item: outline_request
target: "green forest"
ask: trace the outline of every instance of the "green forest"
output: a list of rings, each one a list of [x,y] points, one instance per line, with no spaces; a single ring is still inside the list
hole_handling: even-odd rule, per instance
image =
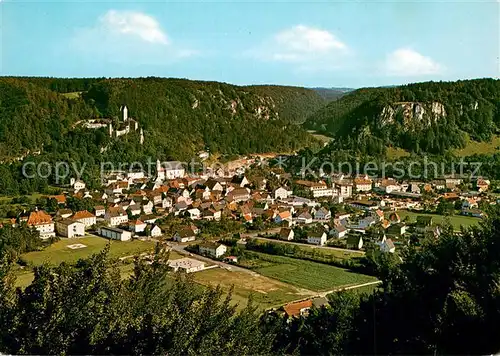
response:
[[[452,82],[429,82],[384,88],[367,88],[354,91],[320,109],[309,117],[304,124],[306,128],[322,132],[332,137],[331,149],[354,149],[366,153],[384,153],[387,146],[400,147],[416,153],[424,152],[441,154],[452,148],[464,147],[467,137],[477,141],[488,141],[498,130],[500,123],[500,81],[492,79],[478,79]],[[419,103],[425,111],[421,120],[416,119],[418,113],[410,112],[412,119],[406,119],[403,110],[397,110],[407,103]],[[391,108],[395,110],[392,122],[384,124],[382,114]],[[431,110],[433,104],[443,104],[445,115],[434,115]]]
[[[223,83],[160,78],[112,79],[100,78],[86,79],[31,78],[25,77],[2,77],[0,81],[0,156],[2,176],[0,186],[6,194],[24,194],[35,191],[43,192],[49,184],[55,183],[49,179],[23,179],[20,160],[53,162],[62,161],[86,167],[84,177],[90,184],[98,178],[99,162],[146,162],[147,158],[165,160],[172,159],[190,161],[201,150],[207,150],[212,154],[231,157],[250,153],[271,152],[291,152],[306,146],[317,145],[317,141],[299,125],[307,116],[325,104],[325,100],[313,90],[295,87],[271,86],[236,86]],[[139,144],[139,131],[117,138],[110,138],[107,128],[85,129],[75,124],[82,120],[95,119],[108,119],[117,124],[120,116],[120,108],[125,103],[129,109],[129,116],[136,120],[144,131],[144,145]]]

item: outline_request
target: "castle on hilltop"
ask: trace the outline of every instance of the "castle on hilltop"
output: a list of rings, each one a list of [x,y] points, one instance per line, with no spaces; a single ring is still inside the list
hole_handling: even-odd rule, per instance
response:
[[[128,116],[128,108],[126,105],[122,105],[120,108],[121,115],[119,120],[118,127],[114,128],[112,123],[109,123],[108,126],[109,136],[116,138],[127,134],[132,131],[137,131],[139,128],[139,123],[133,119]],[[140,143],[143,144],[144,142],[144,137],[143,130],[144,129],[140,128]]]

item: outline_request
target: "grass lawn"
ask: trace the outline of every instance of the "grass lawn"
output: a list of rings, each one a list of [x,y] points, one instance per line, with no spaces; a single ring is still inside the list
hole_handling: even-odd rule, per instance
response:
[[[302,288],[314,291],[327,291],[339,287],[359,284],[368,282],[375,281],[375,277],[364,275],[333,266],[303,260],[280,256],[273,256],[255,252],[246,252],[249,257],[241,260],[242,265],[255,271],[265,276]]]
[[[295,244],[294,245],[292,240],[289,244],[296,246],[302,251],[312,255],[319,254],[325,256],[331,256],[337,259],[342,260],[350,259],[364,256],[364,251],[358,251],[352,250],[348,251],[344,251],[332,248],[318,248],[314,246],[307,246]],[[253,240],[260,244],[264,244],[269,242],[287,244],[287,242],[282,240],[276,240],[276,242],[272,241],[268,239],[259,239],[258,237]]]
[[[403,157],[406,157],[410,155],[411,154],[407,151],[401,148],[393,147],[388,147],[386,151],[386,157],[390,160],[397,160]]]
[[[462,149],[457,149],[453,150],[453,153],[458,156],[469,156],[475,154],[475,153],[480,154],[488,154],[495,153],[499,151],[498,147],[500,147],[500,135],[495,135],[490,142],[478,142],[468,139],[466,146]]]
[[[265,309],[285,304],[288,302],[302,298],[310,295],[310,294],[295,287],[257,274],[251,274],[243,272],[231,271],[221,268],[215,268],[195,273],[194,276],[195,281],[203,285],[215,287],[219,285],[222,288],[227,291],[234,285],[232,299],[240,307],[246,306],[248,300],[251,296],[254,302],[261,308]]]
[[[81,94],[84,92],[71,92],[67,93],[62,93],[61,95],[69,99],[75,99],[81,97]]]
[[[455,230],[459,231],[461,225],[465,226],[469,226],[478,224],[482,220],[479,218],[471,217],[459,215],[445,216],[433,214],[427,214],[412,212],[404,210],[399,210],[401,211],[396,211],[402,220],[408,216],[411,223],[416,221],[416,216],[431,216],[435,224],[439,224],[443,223],[447,218]]]
[[[332,256],[337,259],[342,259],[342,260],[362,257],[364,256],[364,252],[360,251],[344,251],[338,250],[331,248],[316,248],[304,246],[299,246],[300,249],[307,252],[312,253],[319,253],[325,255]]]
[[[90,235],[86,237],[74,239],[68,239],[64,238],[41,251],[30,252],[21,256],[24,260],[33,265],[40,265],[46,262],[53,265],[56,265],[62,262],[75,262],[79,259],[88,257],[103,250],[107,243],[110,242],[110,250],[109,255],[113,258],[136,255],[150,250],[154,248],[155,242],[134,240],[130,241],[112,241],[99,237]],[[86,247],[77,249],[71,249],[67,245],[80,244],[86,245]]]
[[[308,130],[309,133],[314,137],[323,143],[328,143],[333,140],[333,138],[322,134],[317,134],[316,131],[312,130]]]

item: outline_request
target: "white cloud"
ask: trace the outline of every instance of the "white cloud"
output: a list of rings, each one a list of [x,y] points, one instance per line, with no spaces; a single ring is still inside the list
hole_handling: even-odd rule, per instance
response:
[[[322,29],[301,25],[296,26],[280,31],[262,44],[248,52],[252,56],[262,60],[269,61],[296,63],[300,69],[323,69],[329,67],[337,67],[339,63],[350,51],[347,45],[339,40],[335,35],[328,31]]]
[[[388,54],[382,68],[386,74],[392,76],[421,76],[442,74],[445,69],[444,66],[436,62],[431,58],[423,55],[412,49],[408,48],[400,48]]]
[[[99,19],[101,25],[109,31],[124,35],[136,36],[145,41],[151,43],[168,44],[169,40],[156,19],[151,16],[139,12],[110,10]]]
[[[132,11],[109,10],[97,19],[93,26],[76,30],[70,44],[70,48],[77,50],[86,61],[103,62],[132,65],[164,65],[180,59],[194,56],[200,53],[190,48],[186,48],[174,42],[161,27],[157,19],[145,13]]]

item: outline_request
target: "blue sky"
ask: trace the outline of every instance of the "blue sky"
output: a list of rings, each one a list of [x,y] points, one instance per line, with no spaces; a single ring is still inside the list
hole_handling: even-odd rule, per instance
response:
[[[345,87],[377,86],[429,80],[451,80],[482,77],[499,77],[500,32],[500,4],[496,1],[483,2],[411,1],[376,2],[360,1],[341,2],[229,1],[222,2],[196,1],[185,2],[95,1],[34,1],[0,0],[1,42],[0,74],[74,77],[97,76],[156,76],[223,81],[236,84],[280,84],[306,86]]]

